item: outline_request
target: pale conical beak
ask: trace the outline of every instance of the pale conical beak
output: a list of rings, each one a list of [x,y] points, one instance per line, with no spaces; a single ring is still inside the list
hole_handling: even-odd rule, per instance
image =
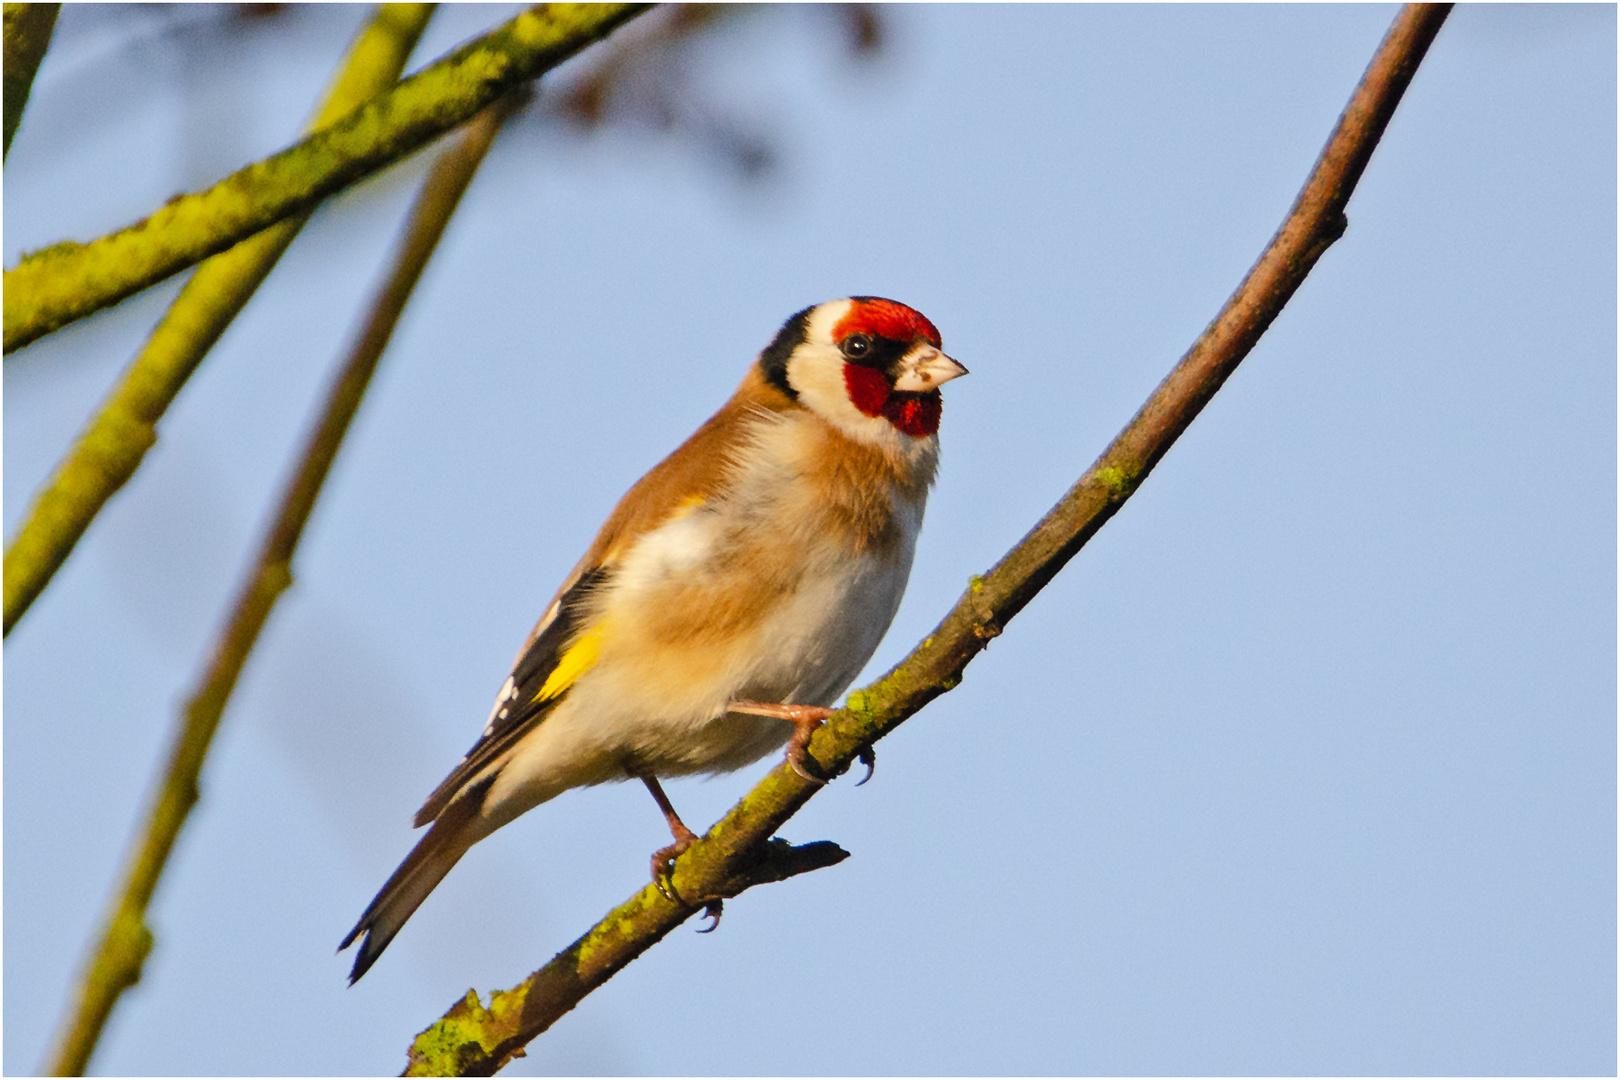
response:
[[[968,373],[968,369],[936,348],[924,345],[911,350],[901,361],[899,375],[894,384],[894,390],[905,392],[925,392],[936,389],[944,383]]]

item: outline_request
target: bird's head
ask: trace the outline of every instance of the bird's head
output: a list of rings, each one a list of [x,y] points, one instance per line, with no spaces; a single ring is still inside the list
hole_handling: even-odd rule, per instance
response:
[[[942,352],[940,333],[926,317],[906,305],[883,298],[863,296],[830,301],[802,311],[790,318],[758,361],[766,380],[842,431],[864,443],[893,444],[897,434],[913,439],[933,438],[938,429],[942,407],[939,386],[968,372],[966,368]]]

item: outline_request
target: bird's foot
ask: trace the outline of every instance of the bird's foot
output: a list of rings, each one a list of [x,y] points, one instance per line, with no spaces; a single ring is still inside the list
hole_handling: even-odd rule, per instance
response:
[[[814,733],[835,710],[829,707],[785,704],[768,704],[745,701],[735,701],[726,706],[729,712],[766,716],[789,720],[794,726],[795,730],[787,745],[786,759],[791,768],[803,778],[817,784],[826,784],[828,778],[819,774],[819,769],[807,753],[807,746]]]
[[[683,902],[674,889],[672,877],[674,860],[699,839],[697,835],[684,825],[657,779],[649,774],[641,774],[640,778],[654,798],[665,818],[674,840],[672,844],[658,850],[651,856],[651,874],[654,885],[665,898],[677,903]],[[627,767],[627,771],[636,774]]]
[[[651,858],[651,872],[653,882],[663,896],[673,902],[682,903],[681,899],[675,891],[672,878],[674,861],[699,838],[682,824],[677,828],[678,820],[670,825],[676,838],[673,843],[654,852]]]
[[[811,782],[824,785],[828,782],[828,778],[820,774],[820,767],[810,757],[807,750],[808,744],[815,731],[822,726],[826,717],[832,713],[832,709],[816,706],[813,710],[789,717],[795,725],[795,730],[787,745],[785,757],[788,764],[798,775]],[[794,709],[808,709],[795,705]]]

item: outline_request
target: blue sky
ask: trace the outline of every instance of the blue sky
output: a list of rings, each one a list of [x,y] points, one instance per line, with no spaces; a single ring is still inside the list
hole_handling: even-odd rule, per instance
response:
[[[1614,7],[1460,7],[1435,42],[1349,207],[1350,227],[1236,375],[1125,508],[945,695],[882,744],[872,784],[835,783],[784,829],[791,840],[835,839],[851,860],[733,901],[716,935],[679,930],[564,1019],[510,1073],[1612,1073],[1616,1066],[1616,148]],[[412,841],[410,813],[474,739],[520,639],[621,492],[720,404],[783,319],[806,304],[857,292],[892,296],[923,310],[973,375],[947,387],[943,460],[906,601],[868,676],[898,659],[1082,472],[1216,311],[1275,229],[1394,12],[1394,7],[909,6],[888,11],[893,41],[876,66],[852,66],[813,11],[755,12],[694,52],[694,84],[772,136],[782,155],[772,178],[750,188],[674,137],[620,130],[586,142],[521,125],[497,144],[421,285],[317,510],[287,594],[239,687],[151,918],[158,946],[92,1064],[105,1073],[395,1073],[409,1039],[467,989],[511,986],[641,885],[665,825],[639,786],[576,791],[528,815],[470,853],[354,990],[333,947]],[[158,446],[5,645],[4,1070],[38,1067],[172,724],[252,548],[269,496],[376,279],[425,155],[326,205],[164,420]],[[326,7],[215,49],[64,21],[6,168],[4,257],[60,239],[97,236],[284,144],[308,112],[364,10]],[[34,490],[174,293],[170,283],[5,360],[5,521],[9,535]],[[712,823],[768,764],[729,777],[669,785],[689,824]],[[416,63],[497,22],[510,8],[451,7],[435,16]]]

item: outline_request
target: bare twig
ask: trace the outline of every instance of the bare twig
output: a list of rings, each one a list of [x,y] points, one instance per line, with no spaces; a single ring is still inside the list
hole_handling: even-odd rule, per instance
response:
[[[137,982],[153,937],[145,925],[145,913],[178,833],[198,798],[198,780],[207,751],[241,671],[280,594],[292,583],[292,557],[323,483],[408,298],[449,219],[514,101],[507,97],[474,120],[464,137],[438,160],[421,189],[386,283],[374,301],[366,324],[330,392],[322,414],[306,442],[297,470],[284,489],[276,518],[264,538],[256,560],[175,733],[166,768],[94,954],[83,975],[74,1014],[65,1029],[50,1071],[57,1075],[78,1075],[84,1068],[106,1020],[122,991]]]
[[[1400,98],[1448,12],[1450,5],[1409,5],[1400,12],[1353,95],[1289,215],[1235,294],[1123,431],[1054,508],[991,570],[971,582],[969,590],[917,648],[881,680],[857,693],[812,738],[809,751],[826,773],[842,772],[877,740],[936,697],[957,685],[966,666],[1125,502],[1258,340],[1322,254],[1347,228],[1343,209]],[[490,1075],[583,998],[704,905],[675,903],[650,884],[515,989],[494,992],[489,1009],[474,1011],[465,1000],[416,1038],[410,1050],[406,1075]],[[674,865],[673,886],[684,897],[714,896],[752,853],[821,788],[782,764],[772,771]]]
[[[702,41],[719,37],[724,27],[765,16],[780,18],[791,15],[787,6],[724,4],[665,5],[593,53],[589,67],[576,67],[567,81],[557,84],[532,114],[536,120],[552,120],[567,134],[588,135],[613,126],[630,127],[674,137],[748,182],[763,180],[775,169],[780,153],[770,117],[749,116],[755,109],[741,110],[694,77]],[[835,34],[849,59],[867,64],[879,59],[888,36],[884,15],[875,4],[833,4],[815,8],[818,26]]]
[[[744,180],[761,179],[776,155],[770,139],[733,110],[715,102],[698,81],[691,78],[695,46],[722,26],[762,12],[783,15],[787,8],[731,4],[667,5],[598,51],[590,68],[577,74],[542,103],[536,117],[559,120],[561,131],[581,136],[614,125],[629,125],[675,137],[723,164]]]
[[[3,148],[0,158],[7,156],[30,94],[32,83],[49,45],[61,5],[45,3],[5,3],[3,12]]]
[[[3,304],[4,352],[10,351],[152,285],[333,194],[405,156],[462,123],[512,89],[559,64],[643,10],[644,4],[545,4],[529,10],[405,80],[329,128],[241,170],[204,191],[175,197],[143,221],[84,245],[66,241],[33,254],[5,274]]]
[[[4,635],[8,635],[18,620],[48,584],[106,501],[131,477],[156,439],[156,424],[207,353],[261,284],[310,216],[307,211],[271,227],[200,265],[98,411],[33,501],[4,555]],[[357,37],[310,130],[325,128],[397,81],[433,10],[433,4],[384,4]]]

